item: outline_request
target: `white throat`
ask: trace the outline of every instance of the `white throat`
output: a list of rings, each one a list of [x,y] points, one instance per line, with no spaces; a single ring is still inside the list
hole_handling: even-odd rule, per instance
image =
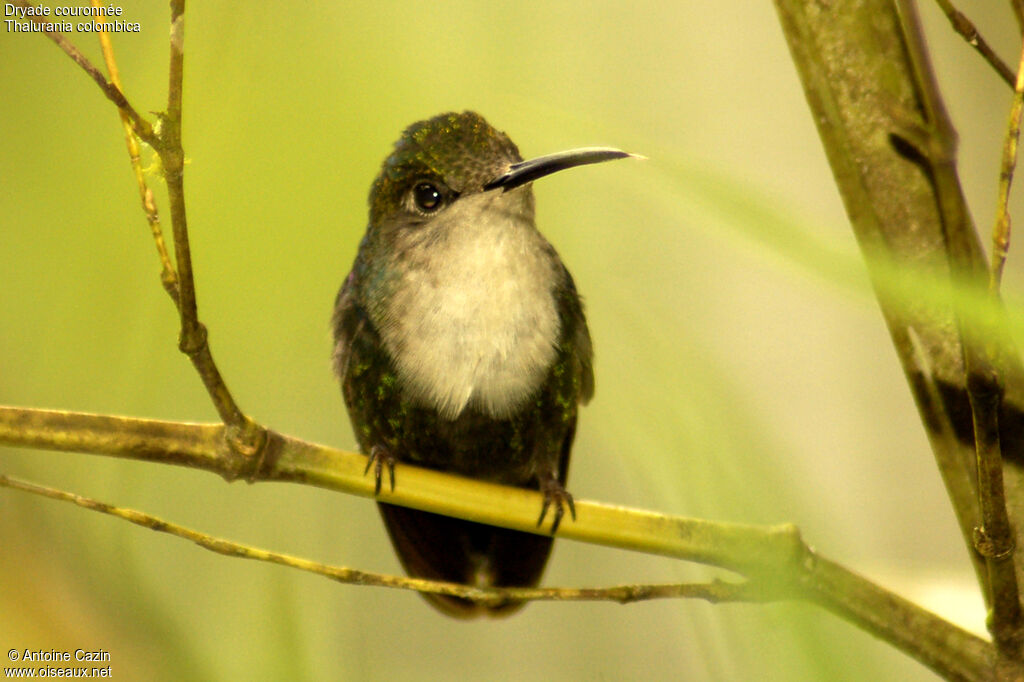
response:
[[[419,404],[437,409],[446,419],[455,419],[468,405],[497,418],[507,418],[532,396],[545,378],[555,357],[560,324],[553,292],[562,269],[551,247],[530,223],[510,208],[511,202],[525,199],[492,192],[462,197],[425,227],[405,248],[402,258],[410,266],[392,289],[389,305],[370,314],[395,364],[404,391]]]

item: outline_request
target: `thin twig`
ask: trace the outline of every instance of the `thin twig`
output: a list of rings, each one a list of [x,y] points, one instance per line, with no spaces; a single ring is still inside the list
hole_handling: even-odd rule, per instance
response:
[[[1013,555],[1015,540],[1007,513],[1004,489],[999,419],[1002,391],[997,373],[983,347],[985,334],[964,330],[964,350],[968,379],[968,395],[973,419],[982,523],[975,531],[974,547],[986,561],[991,592],[991,614],[989,628],[1001,657],[1020,662],[1022,654],[1022,626],[1024,622]]]
[[[107,95],[131,121],[139,137],[154,148],[160,157],[168,190],[177,274],[174,284],[168,274],[174,270],[165,266],[162,278],[165,287],[174,297],[179,309],[181,324],[179,347],[191,360],[202,380],[220,417],[228,428],[226,436],[231,447],[241,455],[257,456],[266,443],[266,432],[242,412],[233,398],[212,357],[205,327],[198,318],[188,236],[183,183],[184,153],[181,142],[184,16],[184,0],[171,0],[170,59],[168,105],[159,134],[134,111],[117,85],[108,81],[95,66],[59,33],[44,32],[98,83]],[[140,188],[148,220],[156,215],[151,192]],[[162,239],[154,233],[159,252]],[[17,0],[22,7],[28,7],[26,0]],[[160,255],[164,260],[166,248]]]
[[[1010,4],[1017,21],[1020,33],[1024,36],[1024,0],[1010,0]]]
[[[1017,158],[1017,152],[1022,112],[1024,108],[1024,45],[1023,45],[1014,87],[1014,94],[1000,168],[998,187],[998,197],[995,226],[993,232],[993,250],[991,258],[989,285],[990,292],[994,296],[998,294],[1011,237],[1011,223],[1008,206],[1010,191]]]
[[[124,129],[126,144],[134,176],[139,189],[142,206],[153,237],[161,264],[161,282],[176,306],[178,303],[177,276],[171,263],[164,239],[158,211],[153,193],[148,186],[141,164],[139,142],[130,118],[124,110],[119,109],[118,113]],[[108,32],[100,29],[98,35],[104,59],[111,81],[118,89],[122,87],[119,76],[119,72]],[[102,26],[104,20],[98,15],[93,18],[97,26]],[[94,8],[103,6],[102,0],[91,0]]]
[[[182,351],[191,357],[199,353],[207,343],[206,331],[198,317],[187,224],[183,183],[184,163],[184,152],[181,144],[184,19],[184,0],[172,0],[170,26],[170,59],[167,109],[163,117],[161,133],[164,143],[159,150],[169,194],[177,271],[179,280],[179,293],[178,304],[181,320],[181,334],[179,342]],[[225,423],[238,423],[241,419],[240,411],[217,404]],[[203,375],[204,382],[213,377]]]
[[[741,574],[751,581],[749,587],[736,588],[744,598],[757,594],[772,598],[802,598],[816,603],[876,634],[952,680],[988,680],[994,658],[992,645],[817,554],[804,543],[797,528],[789,524],[768,527],[680,517],[580,500],[576,501],[577,520],[560,526],[556,536],[709,564]],[[181,465],[214,472],[231,479],[291,481],[374,498],[373,478],[364,475],[366,458],[270,432],[264,455],[258,463],[225,446],[225,426],[190,424],[0,406],[0,444],[78,451]],[[541,503],[540,493],[402,465],[400,482],[394,491],[385,489],[379,498],[389,503],[537,534],[536,509]],[[633,599],[645,596],[628,590],[607,598]],[[533,592],[501,592],[509,598],[535,598]]]
[[[143,118],[137,112],[127,100],[120,87],[108,81],[98,69],[69,41],[60,33],[44,29],[43,33],[59,47],[89,75],[103,91],[106,97],[111,101],[129,118],[139,137],[151,145],[156,143],[156,136],[151,125]],[[33,16],[28,17],[34,22],[41,25],[47,23],[43,17]],[[25,0],[16,0],[16,4],[25,8],[29,7],[29,3]]]
[[[245,456],[256,456],[266,444],[266,432],[243,413],[232,396],[212,357],[206,327],[199,321],[188,233],[184,187],[184,166],[185,156],[182,143],[183,44],[184,40],[184,0],[171,0],[168,104],[161,129],[161,146],[157,148],[161,158],[168,190],[178,284],[178,303],[181,325],[178,348],[190,358],[200,376],[220,417],[228,428],[227,437],[231,446]]]
[[[989,577],[991,612],[989,625],[1001,662],[1020,662],[1024,657],[1024,621],[1014,560],[1015,538],[1008,516],[1003,479],[1003,458],[999,422],[1004,390],[994,358],[998,336],[989,319],[970,324],[961,319],[960,327],[974,433],[982,524],[975,531],[974,545],[986,562]],[[1001,166],[999,185],[999,204],[993,236],[993,251],[988,276],[988,296],[998,302],[1000,282],[1010,240],[1010,222],[1007,204],[1015,162],[1024,87],[1024,51],[1022,51],[1019,70],[1015,82],[1015,92]],[[966,287],[979,288],[983,274],[973,267],[959,253],[951,252]]]
[[[167,115],[180,133],[182,114],[183,59],[184,23],[185,0],[171,0],[170,43],[170,59]]]
[[[953,6],[951,0],[935,0],[946,15],[955,31],[959,34],[984,57],[1000,76],[1011,88],[1014,84],[1014,73],[1009,67],[992,49],[980,34],[974,24],[963,14]]]
[[[181,333],[180,344],[183,352],[191,355],[206,345],[206,333],[198,318],[187,225],[183,184],[184,154],[181,142],[184,21],[184,0],[172,0],[170,24],[170,59],[167,109],[163,119],[162,134],[165,143],[162,147],[161,154],[171,205],[171,213],[177,270],[179,279],[179,307],[181,318]],[[221,414],[227,424],[240,421],[240,413],[227,416]]]
[[[999,422],[1004,390],[998,355],[1007,353],[1012,347],[998,316],[976,316],[968,302],[985,296],[986,267],[977,247],[977,234],[963,201],[955,164],[955,132],[932,78],[922,76],[928,71],[925,50],[912,50],[917,57],[915,68],[929,92],[923,100],[924,121],[916,124],[910,116],[901,129],[902,139],[915,147],[919,155],[928,165],[944,230],[944,246],[953,284],[968,294],[956,297],[953,309],[964,370],[964,380],[972,421],[980,525],[973,529],[971,543],[985,562],[985,587],[990,608],[989,629],[993,636],[1000,666],[1020,666],[1024,652],[1024,613],[1021,608],[1014,556],[1015,535],[1009,522],[1003,478],[1002,444]],[[911,3],[905,3],[904,21],[909,21],[913,11]]]
[[[363,571],[341,566],[328,565],[219,538],[166,521],[137,510],[118,507],[84,496],[19,480],[0,474],[0,486],[19,490],[49,498],[69,502],[87,509],[114,516],[151,530],[169,534],[192,542],[205,549],[227,556],[257,560],[277,564],[323,576],[342,583],[358,585],[377,586],[462,597],[486,604],[497,604],[512,600],[575,601],[612,601],[623,603],[666,598],[697,598],[712,602],[758,602],[770,600],[771,596],[758,590],[750,581],[734,582],[715,580],[709,583],[683,584],[633,584],[599,588],[570,588],[566,587],[530,588],[489,588]]]

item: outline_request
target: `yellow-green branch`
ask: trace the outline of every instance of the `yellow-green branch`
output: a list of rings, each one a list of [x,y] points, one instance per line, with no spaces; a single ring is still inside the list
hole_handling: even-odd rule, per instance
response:
[[[700,562],[729,570],[748,578],[737,599],[801,599],[814,602],[880,636],[952,680],[983,680],[991,669],[995,654],[991,644],[815,553],[803,541],[794,525],[761,526],[694,519],[583,500],[576,501],[577,520],[560,525],[558,537]],[[374,479],[364,475],[367,459],[362,455],[314,444],[268,430],[266,446],[255,458],[241,455],[227,443],[228,429],[220,424],[194,424],[0,406],[0,444],[82,452],[179,465],[214,472],[230,480],[298,482],[366,497],[374,497]],[[395,504],[528,532],[543,533],[535,524],[542,495],[533,491],[502,486],[399,464],[395,491],[383,490],[379,499]],[[407,583],[411,589],[452,590],[448,585]],[[515,592],[515,598],[556,598],[549,593]],[[614,599],[635,600],[643,592],[619,590]],[[469,592],[460,595],[485,600],[496,598],[491,592]]]

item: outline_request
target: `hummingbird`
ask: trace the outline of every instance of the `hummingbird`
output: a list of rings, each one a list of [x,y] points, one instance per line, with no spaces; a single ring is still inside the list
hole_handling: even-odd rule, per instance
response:
[[[536,228],[532,181],[566,168],[632,156],[610,147],[577,149],[524,161],[513,141],[474,112],[444,113],[408,126],[382,165],[369,193],[369,223],[353,265],[336,298],[332,323],[334,341],[333,364],[358,444],[373,466],[378,496],[385,470],[394,489],[396,463],[405,463],[541,492],[544,498],[538,526],[552,509],[551,535],[538,535],[500,528],[378,502],[384,524],[405,571],[412,576],[479,586],[536,586],[552,550],[553,536],[567,508],[575,519],[573,499],[565,486],[579,407],[594,395],[593,352],[583,306],[572,277],[553,247]],[[442,612],[456,617],[497,616],[512,613],[524,604],[513,600],[484,606],[463,598],[423,593],[424,597]]]

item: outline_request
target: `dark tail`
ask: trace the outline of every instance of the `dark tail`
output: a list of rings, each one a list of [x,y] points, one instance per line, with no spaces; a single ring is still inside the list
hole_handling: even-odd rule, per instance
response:
[[[393,545],[407,573],[416,577],[483,586],[534,586],[539,582],[552,547],[553,538],[494,527],[411,509],[380,503],[379,508]],[[510,615],[525,604],[521,601],[509,601],[495,606],[483,606],[465,599],[443,595],[423,594],[427,601],[446,614],[461,618]]]

